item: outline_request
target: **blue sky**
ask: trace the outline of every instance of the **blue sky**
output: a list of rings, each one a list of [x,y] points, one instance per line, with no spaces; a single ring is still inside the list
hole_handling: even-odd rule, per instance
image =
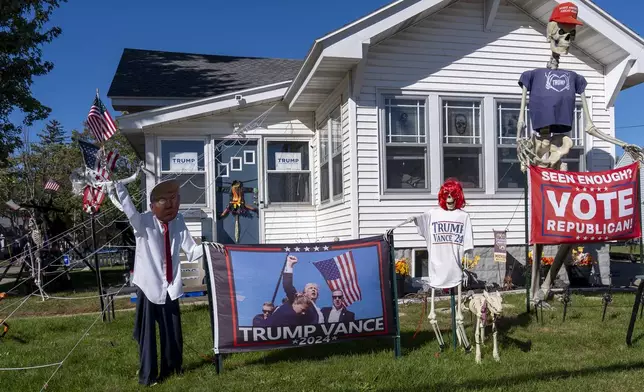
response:
[[[68,132],[72,129],[81,129],[97,87],[105,104],[113,112],[106,95],[123,49],[127,47],[132,48],[215,54],[301,59],[305,57],[314,40],[390,2],[386,0],[326,0],[322,2],[285,0],[272,2],[252,0],[240,1],[214,1],[196,0],[180,2],[165,0],[116,0],[105,2],[71,0],[63,5],[53,15],[52,22],[64,29],[62,35],[43,49],[44,58],[55,63],[55,69],[46,76],[37,78],[33,86],[35,96],[53,109],[51,117],[60,121]],[[644,85],[621,92],[616,103],[616,117],[617,137],[634,144],[644,145],[644,113],[641,109],[641,103],[644,99]],[[644,2],[627,0],[595,0],[596,4],[639,34],[644,36]],[[44,126],[39,122],[32,127],[32,135]],[[622,128],[634,125],[643,125],[638,128]]]
[[[239,325],[252,325],[252,320],[254,316],[260,313],[264,302],[271,301],[286,256],[286,252],[264,253],[240,251],[232,251],[231,254],[237,298]],[[382,304],[378,263],[377,246],[371,246],[352,249],[360,288],[363,300],[352,303],[347,309],[355,313],[355,319],[369,318],[382,316]],[[298,261],[294,268],[293,276],[295,289],[302,292],[306,284],[310,282],[318,284],[320,292],[317,304],[319,308],[332,306],[331,292],[319,270],[311,263],[334,257],[347,251],[292,252],[290,254],[298,257]],[[281,282],[275,300],[276,305],[280,304],[285,295]]]

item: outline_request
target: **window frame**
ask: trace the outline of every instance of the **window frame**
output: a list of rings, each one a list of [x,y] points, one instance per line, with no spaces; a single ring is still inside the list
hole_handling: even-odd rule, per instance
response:
[[[383,91],[378,93],[378,108],[379,160],[381,167],[379,171],[381,195],[403,195],[426,194],[431,192],[431,176],[430,149],[431,133],[429,120],[430,106],[429,92],[423,94],[401,91],[394,92],[388,91]],[[414,143],[416,144],[398,142],[392,143],[388,143],[387,126],[389,122],[387,118],[387,99],[415,100],[422,102],[424,114],[422,119],[425,131],[425,143]],[[425,187],[421,189],[393,188],[388,188],[387,179],[387,147],[408,147],[410,145],[417,148],[424,147],[424,161]]]
[[[508,103],[517,104],[521,104],[521,98],[505,97],[500,97],[494,96],[494,164],[495,192],[506,194],[509,193],[523,192],[524,187],[516,188],[509,188],[500,186],[501,177],[499,171],[500,156],[499,151],[502,148],[510,149],[516,151],[517,143],[509,144],[500,144],[500,119],[499,104]],[[571,151],[580,151],[579,162],[579,171],[582,172],[586,171],[586,148],[587,144],[585,128],[585,118],[583,110],[583,104],[580,97],[576,97],[575,104],[575,113],[574,124],[577,124],[577,113],[579,113],[580,119],[580,123],[576,130],[576,138],[571,137],[573,144],[576,140],[579,144],[574,144]],[[528,107],[529,103],[529,96],[526,101],[526,111],[524,116],[526,124],[526,129],[524,129],[524,136],[531,133],[531,124]],[[590,105],[590,97],[587,97],[588,103]],[[567,159],[563,161],[569,161],[572,159]],[[520,164],[517,158],[517,164]]]
[[[180,210],[195,208],[207,208],[209,204],[208,202],[211,194],[209,177],[210,175],[209,165],[211,164],[208,155],[208,150],[210,145],[210,141],[208,137],[190,136],[157,136],[156,141],[156,146],[158,153],[156,158],[158,170],[158,172],[155,176],[155,185],[158,184],[160,179],[169,174],[182,175],[200,174],[204,176],[205,192],[203,196],[204,200],[204,203],[185,203],[181,202],[180,206]],[[197,157],[201,156],[204,163],[204,169],[201,171],[179,171],[163,170],[163,141],[176,141],[199,142],[203,142],[203,152]]]
[[[438,99],[439,120],[440,128],[438,131],[440,144],[440,172],[439,176],[442,185],[446,179],[445,176],[445,146],[459,148],[476,148],[480,149],[480,153],[478,157],[479,165],[479,186],[471,188],[464,188],[464,192],[483,193],[486,191],[486,177],[485,146],[487,142],[485,135],[485,96],[475,94],[459,95],[439,94]],[[463,102],[470,103],[479,102],[478,136],[480,143],[476,144],[446,143],[445,139],[447,128],[447,120],[445,102]]]
[[[263,177],[262,182],[263,198],[267,207],[272,205],[277,206],[313,206],[315,202],[313,195],[314,186],[313,185],[313,166],[311,150],[312,146],[312,138],[303,136],[300,137],[296,136],[283,137],[275,136],[273,137],[263,137],[262,146],[262,171]],[[269,198],[269,194],[268,173],[297,173],[299,172],[309,174],[309,195],[311,195],[310,200],[305,202],[272,202]],[[269,143],[288,143],[291,142],[306,143],[309,152],[308,155],[308,165],[309,169],[298,171],[287,171],[269,170],[268,165],[268,157],[269,159],[268,147]]]
[[[333,166],[333,160],[338,156],[343,157],[342,114],[342,106],[338,105],[332,110],[331,110],[324,120],[317,124],[317,165],[319,185],[317,199],[318,203],[325,206],[344,201],[344,186],[342,185],[338,194],[335,194],[334,181],[335,172]],[[322,198],[322,168],[325,163],[328,167],[328,184],[329,196],[325,199]],[[333,141],[332,122],[338,120],[340,142],[338,151],[334,154],[333,149]],[[323,136],[323,131],[326,131],[327,147],[326,155],[324,158],[322,152]],[[344,166],[342,163],[340,173],[341,184],[344,183]]]

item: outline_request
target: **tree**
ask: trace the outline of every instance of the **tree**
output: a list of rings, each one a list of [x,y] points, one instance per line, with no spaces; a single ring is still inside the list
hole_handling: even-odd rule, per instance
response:
[[[13,124],[8,117],[17,109],[25,116],[21,123],[25,126],[30,126],[36,121],[46,119],[51,111],[32,95],[31,88],[33,77],[47,75],[53,68],[53,64],[42,59],[41,46],[50,42],[61,34],[62,30],[58,27],[45,27],[54,9],[58,8],[60,3],[68,0],[14,0],[0,2],[0,166],[7,166],[9,155],[22,146],[21,134],[23,130],[23,126]]]
[[[40,143],[41,146],[56,145],[60,145],[64,144],[66,139],[64,130],[62,125],[57,120],[53,119],[46,126],[43,132],[39,133]]]

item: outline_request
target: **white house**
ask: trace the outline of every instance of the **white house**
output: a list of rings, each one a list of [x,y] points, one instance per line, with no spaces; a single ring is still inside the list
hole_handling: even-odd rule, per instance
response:
[[[180,173],[186,184],[182,190],[183,208],[195,213],[191,226],[194,235],[229,243],[235,239],[234,219],[218,217],[229,201],[228,188],[234,179],[244,181],[246,203],[259,207],[258,215],[239,219],[240,243],[288,243],[342,240],[379,235],[411,216],[437,206],[437,192],[446,177],[458,177],[466,187],[467,210],[472,216],[476,245],[485,256],[493,242],[493,229],[507,229],[509,251],[523,264],[524,224],[524,176],[518,165],[514,143],[521,90],[517,83],[522,71],[544,67],[551,56],[545,32],[550,13],[559,0],[398,0],[315,41],[304,61],[188,54],[125,49],[108,94],[116,111],[128,112],[118,118],[119,126],[156,177]],[[579,27],[571,54],[562,58],[560,66],[585,76],[593,121],[604,133],[615,135],[613,104],[620,91],[644,82],[644,40],[588,0],[575,0],[583,26]],[[580,103],[573,136],[576,146],[568,157],[569,170],[603,170],[615,166],[615,146],[585,136]],[[412,258],[414,277],[427,275],[425,243],[411,224],[395,230],[395,247]],[[504,278],[497,266],[482,263],[482,273],[493,281]],[[148,193],[157,179],[150,174],[146,179]]]

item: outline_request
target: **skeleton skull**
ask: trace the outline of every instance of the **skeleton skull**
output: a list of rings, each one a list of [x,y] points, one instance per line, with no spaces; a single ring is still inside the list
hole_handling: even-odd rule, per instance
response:
[[[446,204],[449,211],[451,211],[455,209],[455,200],[451,194],[451,193],[447,196],[446,200]]]
[[[547,24],[547,38],[552,52],[558,55],[567,55],[569,50],[570,44],[575,40],[576,34],[576,25],[572,24],[565,24],[552,21]]]

